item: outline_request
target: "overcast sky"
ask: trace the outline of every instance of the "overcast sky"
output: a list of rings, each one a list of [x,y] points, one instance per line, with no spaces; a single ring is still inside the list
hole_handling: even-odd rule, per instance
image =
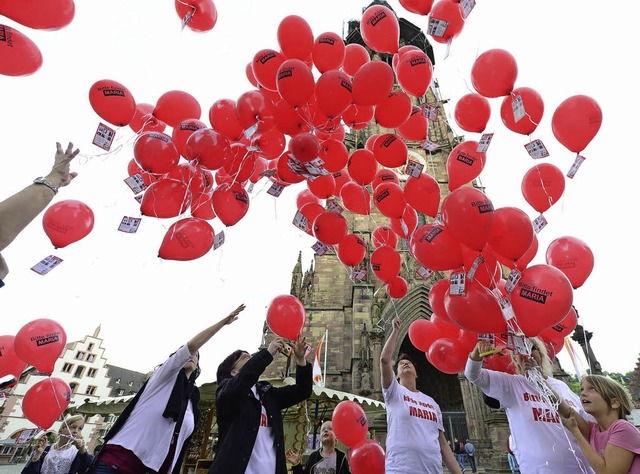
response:
[[[214,381],[217,365],[233,349],[253,350],[259,345],[266,307],[274,296],[289,293],[291,271],[301,250],[305,269],[310,265],[314,240],[291,225],[299,186],[287,188],[279,199],[267,194],[264,180],[253,190],[249,213],[236,225],[227,229],[219,220],[212,221],[215,232],[225,230],[226,244],[202,258],[191,262],[162,261],[156,256],[163,236],[172,221],[145,217],[137,234],[129,235],[116,230],[123,216],[140,217],[139,205],[123,181],[132,152],[133,133],[127,128],[118,131],[112,152],[106,153],[90,143],[100,120],[88,102],[89,87],[99,79],[113,79],[127,86],[137,102],[154,103],[165,92],[176,89],[188,92],[200,101],[203,121],[208,124],[208,108],[219,98],[234,98],[253,88],[245,77],[245,65],[263,48],[278,49],[276,33],[279,22],[290,13],[305,17],[316,35],[330,30],[342,35],[345,21],[359,18],[367,3],[350,0],[218,2],[219,22],[209,33],[183,32],[172,1],[142,0],[114,0],[108,3],[76,1],[76,16],[70,25],[58,31],[35,31],[0,16],[0,21],[26,34],[40,47],[45,61],[41,69],[29,77],[0,77],[0,188],[5,198],[49,171],[57,142],[72,142],[82,150],[72,167],[80,176],[55,199],[78,199],[91,206],[96,216],[95,227],[88,238],[56,251],[44,233],[40,216],[3,252],[11,271],[0,294],[0,334],[15,334],[26,322],[46,316],[63,324],[69,341],[78,339],[100,327],[109,363],[146,373],[193,335],[244,302],[248,307],[239,320],[202,349],[203,382]],[[510,0],[479,1],[451,48],[433,41],[436,60],[434,75],[448,104],[449,120],[456,133],[465,134],[453,121],[453,105],[463,95],[471,91],[470,72],[475,57],[490,48],[504,48],[514,55],[520,68],[516,85],[534,88],[545,100],[545,114],[532,138],[541,138],[552,155],[545,160],[568,172],[575,155],[555,140],[550,128],[553,111],[565,98],[582,93],[596,99],[603,111],[603,128],[582,153],[587,159],[573,180],[568,180],[564,197],[544,214],[549,224],[538,236],[541,246],[534,263],[542,263],[549,242],[567,234],[585,240],[595,255],[595,271],[573,295],[584,328],[594,332],[593,347],[605,371],[632,371],[639,353],[635,277],[640,261],[635,245],[638,161],[633,143],[638,103],[635,74],[631,73],[632,48],[640,44],[635,23],[639,7],[630,3],[620,4],[613,17],[602,2],[569,0],[514,1]],[[529,138],[505,129],[498,114],[502,98],[491,99],[492,116],[486,131],[495,133],[481,180],[495,207],[517,206],[533,219],[538,214],[524,201],[520,189],[523,174],[535,163],[523,149]],[[45,277],[36,274],[29,268],[52,253],[65,261]],[[426,18],[405,12],[397,1],[389,1],[398,14],[426,30]],[[477,140],[480,135],[466,133],[467,140]]]

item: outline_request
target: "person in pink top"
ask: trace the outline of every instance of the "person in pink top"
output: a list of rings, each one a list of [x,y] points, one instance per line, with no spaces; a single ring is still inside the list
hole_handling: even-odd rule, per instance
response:
[[[586,458],[597,474],[640,474],[640,431],[626,419],[633,407],[630,397],[623,387],[612,379],[599,375],[589,375],[582,378],[580,389],[580,399],[584,410],[595,418],[596,422],[589,422],[576,412],[565,402],[561,401],[559,408],[563,425],[574,435]]]

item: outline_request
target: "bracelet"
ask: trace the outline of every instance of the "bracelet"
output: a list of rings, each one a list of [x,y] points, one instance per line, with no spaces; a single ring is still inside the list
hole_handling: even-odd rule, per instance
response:
[[[56,194],[58,193],[58,188],[52,184],[49,180],[43,177],[39,177],[35,179],[34,178],[33,184],[38,184],[46,186],[49,188]]]

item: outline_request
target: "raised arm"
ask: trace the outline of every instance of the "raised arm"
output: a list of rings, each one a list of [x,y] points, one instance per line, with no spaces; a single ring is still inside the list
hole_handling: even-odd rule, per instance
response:
[[[238,314],[245,309],[245,305],[241,304],[227,316],[211,326],[203,330],[194,336],[187,344],[188,348],[193,355],[224,326],[232,323],[238,318]]]
[[[462,474],[462,471],[451,449],[451,447],[447,441],[442,431],[439,431],[439,435],[438,439],[441,455],[444,463],[450,473],[458,474]]]
[[[393,329],[381,352],[380,360],[380,364],[382,383],[383,388],[386,389],[390,386],[395,376],[392,364],[392,357],[396,347],[399,334],[400,324],[399,316],[393,319]]]

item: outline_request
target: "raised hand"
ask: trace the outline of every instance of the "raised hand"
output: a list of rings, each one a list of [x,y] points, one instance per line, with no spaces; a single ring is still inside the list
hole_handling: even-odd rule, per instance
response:
[[[55,187],[62,187],[67,185],[77,176],[77,172],[70,172],[70,162],[79,154],[79,149],[73,150],[73,145],[70,141],[67,148],[64,152],[60,143],[56,143],[57,149],[55,157],[55,161],[51,171],[46,177]]]
[[[227,316],[224,320],[224,324],[226,325],[230,324],[238,319],[238,315],[245,309],[245,307],[244,303],[240,305]]]
[[[301,335],[298,335],[295,342],[293,342],[293,350],[299,365],[306,365],[306,357],[305,357],[307,349],[306,338]]]
[[[300,454],[292,449],[289,449],[286,453],[286,458],[292,465],[296,465],[299,463],[300,459]]]

